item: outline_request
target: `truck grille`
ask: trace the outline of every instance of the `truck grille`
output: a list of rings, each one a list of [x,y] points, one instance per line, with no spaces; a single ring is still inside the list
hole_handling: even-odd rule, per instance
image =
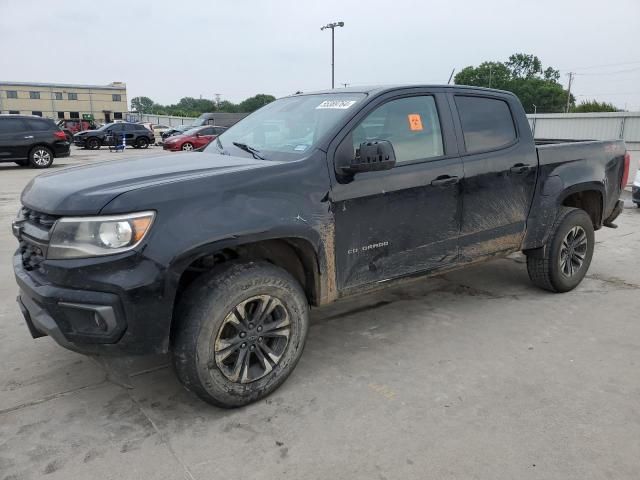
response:
[[[20,251],[24,268],[28,271],[38,270],[45,258],[49,240],[49,233],[54,224],[59,217],[39,212],[23,207],[20,213],[19,218],[23,226],[20,238]]]

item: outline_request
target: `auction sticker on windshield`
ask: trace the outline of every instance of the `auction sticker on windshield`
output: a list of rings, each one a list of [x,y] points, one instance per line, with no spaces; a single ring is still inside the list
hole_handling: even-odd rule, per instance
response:
[[[354,100],[326,100],[316,107],[316,109],[346,109],[350,108],[354,104],[358,102]]]

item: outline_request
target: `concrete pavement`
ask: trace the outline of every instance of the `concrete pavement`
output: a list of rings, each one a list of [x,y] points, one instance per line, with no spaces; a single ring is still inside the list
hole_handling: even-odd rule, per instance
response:
[[[15,303],[16,288],[9,261],[16,245],[9,224],[17,209],[19,192],[36,171],[0,164],[0,459],[0,480],[53,479],[210,479],[214,478],[371,479],[636,479],[640,470],[640,210],[628,203],[615,229],[596,232],[597,246],[587,279],[573,292],[557,295],[531,287],[520,255],[315,310],[306,349],[299,365],[287,382],[266,400],[232,411],[210,407],[182,388],[164,358],[136,358],[102,362],[62,349],[48,338],[32,340]],[[124,154],[76,151],[66,164],[152,153],[130,150]]]

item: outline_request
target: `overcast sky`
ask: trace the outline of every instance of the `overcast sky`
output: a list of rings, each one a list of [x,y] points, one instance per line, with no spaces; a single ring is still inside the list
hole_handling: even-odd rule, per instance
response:
[[[460,69],[487,60],[504,60],[515,51],[536,54],[545,65],[560,69],[565,85],[568,71],[578,72],[573,90],[579,100],[590,98],[609,101],[623,108],[640,111],[640,0],[454,0],[444,1],[383,0],[156,0],[142,1],[0,0],[0,80],[102,84],[117,81],[127,82],[129,98],[143,94],[160,103],[173,103],[185,96],[212,98],[217,93],[234,103],[259,92],[282,96],[301,90],[308,91],[330,87],[330,31],[319,31],[322,24],[342,20],[346,27],[336,30],[336,84],[446,83],[452,68]]]

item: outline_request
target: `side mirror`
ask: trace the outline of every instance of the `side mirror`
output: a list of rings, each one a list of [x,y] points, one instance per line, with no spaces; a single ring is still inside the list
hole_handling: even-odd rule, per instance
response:
[[[202,135],[200,133],[195,133],[197,134],[194,136],[199,137]]]
[[[350,164],[342,168],[343,172],[349,174],[353,174],[365,172],[388,170],[394,167],[396,163],[395,153],[391,142],[384,140],[375,140],[361,143],[355,155]]]

